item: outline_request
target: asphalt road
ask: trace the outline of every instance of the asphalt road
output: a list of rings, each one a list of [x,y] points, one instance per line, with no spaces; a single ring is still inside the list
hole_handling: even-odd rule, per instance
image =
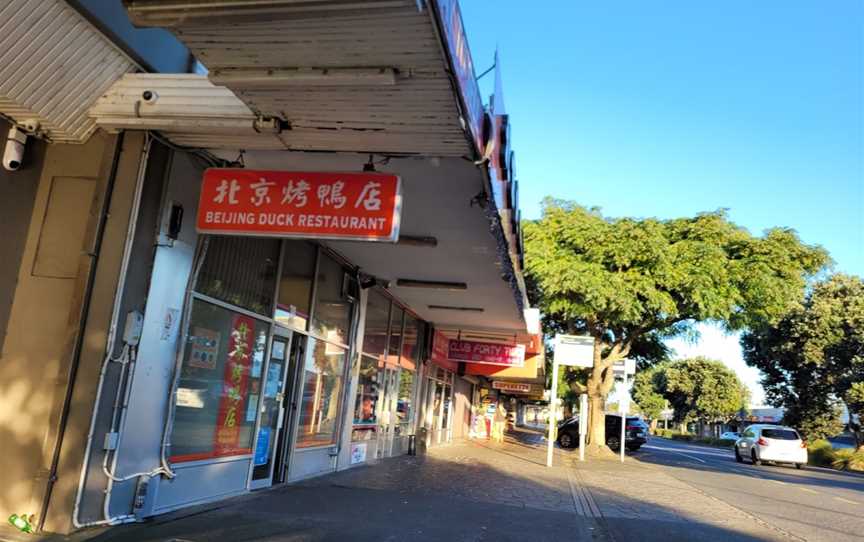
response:
[[[695,445],[659,438],[652,438],[649,443],[631,456],[635,459],[660,466],[670,475],[695,487],[707,494],[724,501],[789,534],[808,541],[864,541],[864,476],[813,468],[798,471],[793,467],[772,465],[754,466],[749,463],[735,463],[732,450]]]

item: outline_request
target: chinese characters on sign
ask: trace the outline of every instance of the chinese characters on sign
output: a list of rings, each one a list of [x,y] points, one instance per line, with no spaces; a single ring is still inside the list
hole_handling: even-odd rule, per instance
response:
[[[221,456],[251,453],[251,448],[240,448],[240,427],[243,422],[244,408],[248,393],[247,389],[252,357],[254,320],[248,316],[236,315],[233,322],[224,373],[215,434],[214,435],[214,456]]]
[[[452,371],[458,370],[458,364],[449,359],[449,340],[442,332],[435,330],[433,338],[431,353],[430,357],[432,362],[439,366]]]
[[[460,340],[449,340],[449,360],[475,363],[519,367],[525,366],[525,345],[520,344],[516,345]]]
[[[266,171],[212,168],[205,171],[197,217],[197,228],[200,233],[378,241],[396,242],[398,238],[401,207],[401,189],[399,176],[374,172],[339,173]]]

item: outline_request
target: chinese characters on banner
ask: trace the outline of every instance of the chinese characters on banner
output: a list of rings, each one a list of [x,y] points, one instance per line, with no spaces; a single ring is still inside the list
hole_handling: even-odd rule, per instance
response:
[[[449,339],[441,332],[436,329],[433,335],[433,339],[430,358],[432,362],[439,366],[452,371],[458,370],[458,364],[449,359]]]
[[[516,345],[460,340],[450,340],[448,356],[450,360],[484,364],[508,366],[513,367],[523,367],[525,363],[525,345],[520,344]]]
[[[244,407],[247,399],[247,389],[252,356],[254,320],[248,316],[236,315],[233,320],[228,349],[228,357],[226,361],[214,440],[214,457],[251,453],[249,446],[240,448],[240,431],[245,411]]]
[[[212,168],[205,171],[197,216],[197,230],[202,233],[309,238],[359,240],[396,242],[398,238],[401,207],[401,191],[400,178],[394,175],[375,172],[334,173],[320,172],[294,172]]]

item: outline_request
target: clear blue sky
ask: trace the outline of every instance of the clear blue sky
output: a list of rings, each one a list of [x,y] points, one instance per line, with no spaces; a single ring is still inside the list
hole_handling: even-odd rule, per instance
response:
[[[496,44],[500,51],[506,104],[511,120],[523,214],[530,218],[539,216],[539,201],[546,195],[575,200],[586,206],[600,206],[607,216],[682,216],[729,207],[732,220],[756,233],[775,225],[795,228],[805,241],[827,247],[840,271],[864,275],[864,39],[864,0],[684,1],[581,1],[461,0],[463,14],[477,73],[491,65]],[[484,94],[491,92],[492,74],[481,81]]]

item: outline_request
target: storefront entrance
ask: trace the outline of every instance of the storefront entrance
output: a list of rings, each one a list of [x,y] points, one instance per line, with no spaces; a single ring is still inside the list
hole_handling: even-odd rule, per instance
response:
[[[302,358],[302,347],[305,337],[276,324],[273,328],[272,342],[264,371],[265,375],[260,403],[260,421],[256,433],[252,470],[249,485],[250,489],[259,489],[285,480],[291,449],[293,423],[291,406],[297,373],[297,368]]]
[[[448,442],[452,439],[451,427],[452,411],[452,395],[453,373],[442,368],[433,366],[432,372],[429,376],[427,385],[426,426],[429,433],[430,444],[440,444]]]
[[[380,410],[378,415],[379,425],[378,431],[379,435],[378,457],[388,457],[392,456],[394,438],[398,427],[397,410],[399,387],[399,367],[384,366],[381,371],[383,386],[380,393],[379,406]]]

